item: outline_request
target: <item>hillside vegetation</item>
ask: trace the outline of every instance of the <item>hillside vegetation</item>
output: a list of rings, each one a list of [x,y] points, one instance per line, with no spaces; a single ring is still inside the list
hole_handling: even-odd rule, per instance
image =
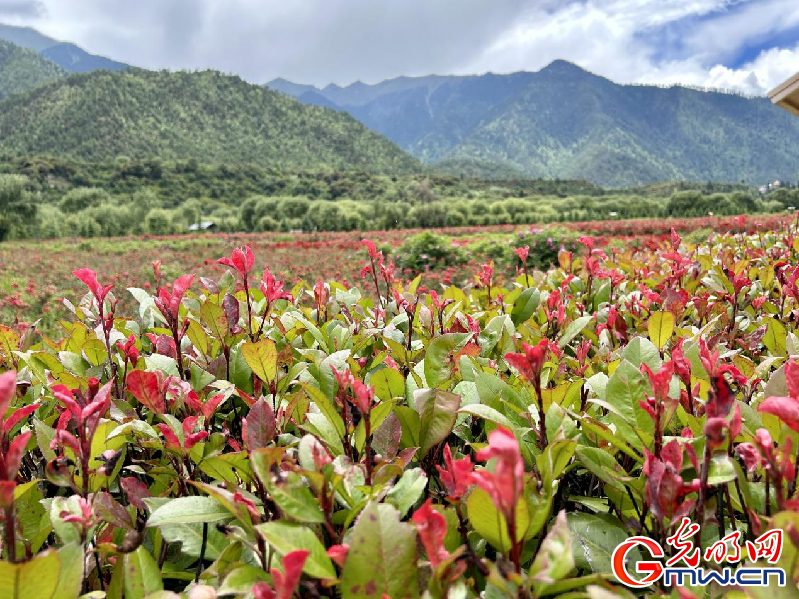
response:
[[[0,38],[0,100],[13,94],[18,94],[38,85],[52,81],[66,75],[65,71],[55,64],[41,57],[32,51],[4,41]]]
[[[0,155],[0,204],[11,206],[35,206],[38,210],[35,219],[27,215],[28,227],[17,226],[8,207],[5,221],[10,223],[0,237],[94,237],[146,233],[163,234],[188,231],[190,224],[211,221],[216,230],[236,232],[378,230],[616,220],[626,218],[654,218],[782,212],[799,204],[799,191],[784,189],[761,198],[744,186],[724,184],[659,184],[627,190],[607,190],[585,181],[520,179],[502,181],[427,173],[396,176],[358,172],[325,172],[291,171],[247,165],[203,164],[196,161],[126,160],[104,163],[84,163],[40,157],[4,159]],[[3,186],[12,191],[1,197]]]
[[[420,170],[420,164],[385,138],[370,131],[348,115],[304,105],[283,95],[216,72],[153,72],[133,69],[118,72],[98,71],[83,75],[74,75],[5,100],[0,106],[0,152],[14,155],[47,154],[94,161],[116,160],[121,157],[135,158],[196,159],[208,162],[251,163],[282,168],[406,173]]]
[[[538,73],[520,72],[506,75],[403,77],[372,85],[357,83],[344,87],[332,85],[319,89],[279,80],[267,84],[306,103],[332,105],[346,111],[424,161],[433,163],[446,159],[471,159],[505,165],[535,177],[584,178],[605,186],[622,187],[667,180],[734,182],[743,180],[754,186],[778,179],[795,178],[796,157],[799,152],[799,122],[764,99],[675,87],[620,85],[564,61],[556,61]],[[473,162],[453,163],[469,174]],[[454,173],[451,162],[444,164]]]

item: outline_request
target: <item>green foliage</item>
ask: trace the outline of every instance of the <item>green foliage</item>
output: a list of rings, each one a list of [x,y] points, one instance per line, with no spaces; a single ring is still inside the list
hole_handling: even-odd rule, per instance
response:
[[[371,291],[329,281],[289,287],[262,267],[249,247],[199,253],[211,269],[180,277],[180,264],[161,264],[152,285],[125,289],[115,274],[75,269],[81,292],[66,294],[71,316],[60,320],[60,335],[34,334],[28,325],[0,326],[0,447],[3,514],[0,595],[12,597],[130,597],[265,596],[418,597],[629,597],[613,569],[615,549],[631,536],[645,536],[663,545],[685,516],[703,524],[702,550],[737,528],[742,551],[774,527],[785,531],[780,562],[787,575],[786,597],[797,590],[794,467],[799,377],[796,288],[784,283],[799,272],[790,260],[799,248],[797,223],[787,218],[752,233],[726,233],[695,245],[675,233],[613,252],[576,252],[572,260],[542,272],[502,279],[498,271],[482,268],[476,284],[438,286],[435,295],[402,273],[388,276],[384,255],[361,256],[384,279]],[[405,243],[411,250],[439,252],[436,262],[451,260],[449,239],[425,231]],[[152,270],[127,241],[92,242],[125,255],[126,267]],[[101,202],[68,216],[104,228],[103,210],[130,208]],[[211,246],[199,236],[179,242],[183,259]],[[547,233],[562,241],[575,234],[553,228],[522,239],[531,243]],[[149,208],[145,228],[173,214],[163,208]],[[634,578],[643,552],[628,553],[628,570]],[[730,570],[766,566],[765,558],[755,564],[729,563]],[[519,239],[494,237],[497,246],[517,246]],[[328,203],[346,213],[354,208],[344,200]],[[361,249],[360,235],[338,234]]]
[[[217,72],[158,72],[130,69],[121,71],[100,71],[63,78],[25,94],[7,98],[0,109],[0,151],[13,155],[50,153],[60,156],[94,161],[113,160],[122,155],[135,159],[146,159],[157,155],[165,159],[193,159],[216,163],[228,162],[298,169],[329,169],[400,173],[419,171],[422,165],[386,139],[370,131],[348,115],[325,109],[306,106],[281,94]]]
[[[27,181],[25,177],[17,175],[0,175],[0,241],[16,237],[23,237],[32,233],[35,229],[36,224],[37,208],[30,193],[26,189]]]
[[[66,71],[47,59],[41,57],[31,50],[25,49],[0,39],[0,100],[8,96],[21,93],[31,88],[57,79],[66,75]]]
[[[466,262],[466,257],[464,251],[457,247],[453,246],[452,242],[445,237],[431,232],[423,232],[409,238],[403,245],[399,247],[394,257],[396,264],[401,268],[416,271],[422,271],[428,268],[457,265]]]
[[[49,217],[42,229],[29,229],[35,236],[104,235],[146,232],[145,218],[152,209],[169,210],[174,232],[186,232],[190,225],[203,221],[213,222],[217,231],[338,231],[507,225],[644,218],[720,215],[782,211],[799,203],[799,191],[787,188],[760,198],[744,186],[693,184],[658,185],[627,190],[607,190],[579,181],[466,179],[434,174],[394,176],[351,172],[294,172],[244,165],[210,165],[191,160],[173,162],[158,159],[132,160],[123,156],[114,162],[84,163],[41,157],[0,159],[0,172],[27,176],[26,188]],[[496,262],[507,262],[499,247]],[[547,266],[549,258],[544,256],[539,265]],[[116,215],[117,224],[110,223],[112,213]]]

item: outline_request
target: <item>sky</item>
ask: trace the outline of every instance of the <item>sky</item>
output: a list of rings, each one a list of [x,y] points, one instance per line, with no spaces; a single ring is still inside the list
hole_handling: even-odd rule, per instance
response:
[[[799,70],[799,0],[0,0],[0,22],[31,26],[52,37],[76,43],[88,51],[145,68],[192,69],[212,68],[239,75],[251,82],[264,83],[278,77],[300,83],[345,85],[357,81],[372,83],[403,75],[502,73],[539,70],[555,59],[566,59],[596,73],[624,83],[689,84],[761,95]]]

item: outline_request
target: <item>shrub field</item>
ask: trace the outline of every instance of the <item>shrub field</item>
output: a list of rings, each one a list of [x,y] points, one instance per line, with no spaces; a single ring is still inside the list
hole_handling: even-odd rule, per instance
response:
[[[799,296],[799,222],[784,217],[613,222],[542,229],[506,227],[380,233],[363,240],[356,232],[309,236],[219,235],[4,244],[0,344],[0,509],[3,515],[0,597],[250,598],[333,597],[355,598],[586,597],[797,597],[799,574]],[[784,571],[784,586],[745,586],[742,572]],[[660,563],[701,574],[673,586]]]

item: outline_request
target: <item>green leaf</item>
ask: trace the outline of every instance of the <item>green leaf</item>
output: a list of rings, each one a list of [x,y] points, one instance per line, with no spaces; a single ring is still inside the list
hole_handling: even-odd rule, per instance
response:
[[[428,478],[421,468],[414,468],[405,471],[391,490],[387,496],[387,500],[394,504],[400,511],[402,518],[406,515],[410,509],[419,499],[427,486]]]
[[[574,569],[575,565],[572,553],[571,537],[566,517],[565,511],[561,511],[557,516],[549,532],[542,542],[535,559],[529,570],[530,579],[534,580],[535,596],[545,595],[545,590],[548,585],[564,578]]]
[[[236,568],[229,573],[224,579],[218,590],[218,596],[234,595],[246,595],[250,593],[254,584],[261,581],[266,581],[270,580],[269,575],[262,568],[248,565],[244,565]]]
[[[324,523],[324,515],[317,501],[308,487],[303,482],[299,475],[291,473],[286,483],[274,483],[269,480],[267,482],[267,489],[272,498],[286,515],[300,522],[309,523]]]
[[[562,348],[569,344],[589,323],[593,317],[591,316],[583,316],[576,319],[567,326],[562,337],[558,341],[558,345]]]
[[[228,333],[228,324],[227,317],[222,307],[209,301],[205,301],[200,308],[200,316],[203,322],[208,328],[213,336],[220,342],[224,340]]]
[[[611,560],[613,552],[618,545],[627,539],[629,535],[617,518],[606,514],[592,514],[576,512],[567,515],[568,527],[572,534],[572,547],[575,564],[581,569],[601,573],[611,572]],[[635,547],[632,563],[640,561],[641,556]]]
[[[83,577],[84,555],[83,547],[79,544],[74,543],[70,543],[58,549],[58,555],[60,563],[59,581],[58,586],[53,595],[53,599],[72,599],[80,594]]]
[[[266,338],[254,343],[245,343],[241,345],[241,352],[252,371],[264,382],[269,383],[276,380],[277,374],[277,348],[275,342],[270,339]]]
[[[472,337],[472,333],[449,333],[436,337],[427,348],[424,361],[424,373],[428,386],[436,387],[448,381],[451,377],[454,363],[450,356],[460,350]]]
[[[631,442],[631,436],[635,438],[635,431],[644,431],[652,435],[655,428],[651,418],[640,406],[639,402],[644,399],[649,389],[648,382],[642,373],[628,359],[624,358],[608,381],[606,389],[606,402],[620,414],[626,424],[633,428],[633,434],[624,435],[623,430],[618,432],[627,442]],[[619,419],[613,415],[608,418],[613,422]],[[646,340],[653,350],[657,353],[656,349]]]
[[[459,413],[469,414],[500,425],[510,429],[514,429],[513,425],[508,418],[498,411],[484,404],[470,404],[459,409]]]
[[[48,599],[53,597],[59,585],[61,565],[58,553],[54,550],[50,550],[38,555],[31,561],[13,564],[4,561],[0,563],[0,596],[4,599]]]
[[[499,551],[506,553],[510,550],[510,538],[505,517],[497,509],[488,493],[481,488],[475,487],[470,494],[467,500],[467,515],[470,522],[475,531]],[[516,507],[516,519],[517,527],[515,538],[519,540],[524,538],[530,523],[530,518],[527,503],[521,498]]]
[[[662,349],[670,339],[674,331],[674,314],[671,312],[656,311],[651,314],[648,323],[648,332],[650,341],[654,344],[657,349]]]
[[[400,398],[404,397],[405,391],[405,381],[403,376],[395,369],[386,367],[381,369],[376,372],[369,378],[368,383],[374,387],[376,396],[383,401],[387,401],[394,398]]]
[[[283,555],[296,550],[306,550],[310,552],[303,569],[306,574],[314,578],[329,579],[336,579],[336,573],[332,563],[326,552],[325,548],[313,532],[308,527],[281,521],[272,521],[257,526],[257,528],[272,547],[279,553]]]
[[[528,320],[533,315],[537,309],[540,301],[540,292],[534,288],[528,288],[521,293],[514,303],[511,313],[511,319],[513,323],[517,327]]]
[[[736,471],[733,462],[727,454],[721,451],[713,452],[709,466],[708,473],[708,485],[711,486],[719,485],[734,481],[737,477]]]
[[[203,532],[203,524],[194,522],[177,524],[161,525],[159,529],[164,539],[170,543],[181,542],[181,552],[192,557],[199,557],[201,552]],[[207,531],[206,550],[205,555],[206,559],[216,560],[226,548],[230,545],[230,541],[226,538],[224,534],[218,531],[215,526],[209,525]]]
[[[623,360],[626,360],[637,369],[644,363],[654,371],[659,370],[662,365],[662,360],[658,348],[649,340],[644,337],[638,336],[632,339],[622,352],[621,356]]]
[[[551,443],[545,448],[544,452],[537,457],[538,467],[543,479],[546,483],[551,485],[557,477],[563,474],[566,467],[574,455],[577,445],[575,440],[562,439]]]
[[[212,523],[226,520],[231,518],[231,512],[211,497],[197,496],[188,496],[172,499],[162,506],[154,510],[147,522],[147,527],[186,523]]]
[[[163,585],[160,571],[156,562],[142,545],[133,552],[124,555],[124,593],[125,599],[142,599],[152,593],[163,590]]]
[[[394,599],[412,599],[418,597],[416,533],[412,525],[400,521],[400,512],[394,507],[387,504],[370,503],[361,514],[352,530],[349,551],[342,575],[342,594],[345,599],[372,598],[379,599],[385,595]]]
[[[457,418],[457,413],[460,406],[460,396],[440,389],[418,389],[413,395],[416,409],[420,416],[420,425],[419,438],[421,455],[422,459],[429,450],[443,441],[453,429]]]
[[[324,392],[317,388],[307,384],[303,383],[301,385],[306,392],[309,398],[316,406],[325,417],[329,423],[333,426],[338,434],[339,438],[343,438],[345,434],[345,427],[344,422],[335,404],[327,396]]]

